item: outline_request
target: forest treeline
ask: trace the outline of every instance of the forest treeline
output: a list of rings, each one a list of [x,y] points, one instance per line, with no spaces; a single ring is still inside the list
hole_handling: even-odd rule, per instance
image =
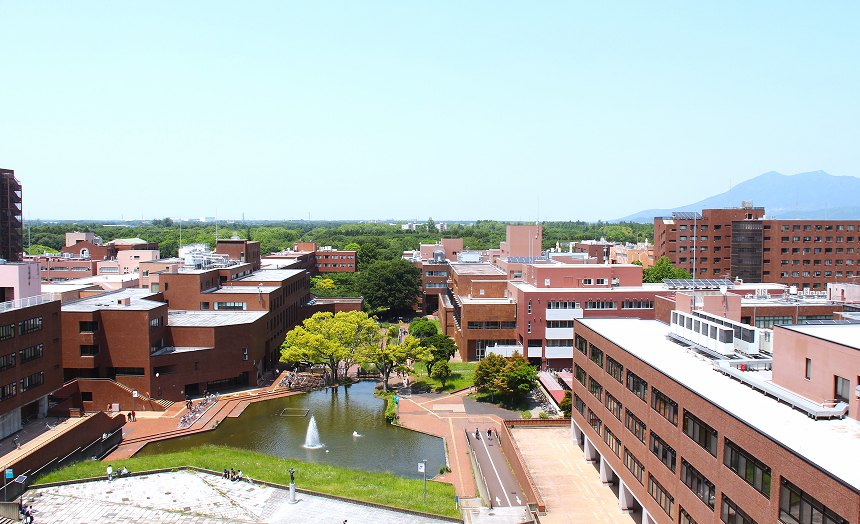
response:
[[[433,243],[442,238],[463,238],[465,247],[478,250],[498,247],[499,243],[505,240],[506,225],[516,223],[480,220],[471,225],[449,224],[446,232],[438,232],[432,219],[413,230],[404,230],[398,224],[321,221],[296,221],[257,223],[218,222],[218,238],[239,237],[261,242],[261,253],[266,254],[292,247],[295,241],[315,242],[319,245],[343,249],[350,244],[373,244],[377,249],[379,259],[397,259],[406,250],[418,249],[420,243]],[[24,244],[34,246],[31,250],[37,253],[45,249],[58,250],[65,245],[65,233],[75,231],[91,231],[106,242],[118,238],[138,237],[150,242],[159,242],[162,257],[176,256],[181,241],[182,245],[204,243],[214,247],[216,235],[215,223],[176,223],[169,219],[158,219],[149,224],[134,225],[128,227],[98,223],[78,223],[34,224],[24,231]],[[653,224],[589,222],[543,222],[543,247],[548,248],[569,242],[604,238],[608,241],[624,242],[653,241]]]

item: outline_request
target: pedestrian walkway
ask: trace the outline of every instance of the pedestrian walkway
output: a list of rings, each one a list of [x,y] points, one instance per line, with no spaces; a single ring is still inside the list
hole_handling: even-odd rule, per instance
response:
[[[79,424],[84,422],[87,418],[67,418],[47,417],[32,419],[25,424],[22,429],[0,442],[0,464],[13,464],[20,459],[46,445],[66,433]],[[16,447],[16,440],[20,447]]]
[[[491,437],[487,432],[479,431],[469,431],[467,437],[485,480],[492,508],[502,507],[523,506],[527,504],[526,498],[508,463],[507,458],[499,446],[497,435]]]
[[[217,475],[190,470],[181,470],[174,472],[128,477],[107,481],[80,482],[28,491],[24,496],[25,502],[36,510],[35,522],[49,522],[53,524],[108,524],[134,522],[138,524],[163,523],[187,524],[322,523],[341,523],[346,519],[351,524],[428,524],[452,521],[445,519],[321,496],[297,493],[297,503],[289,504],[289,492],[285,489],[244,482],[232,482]]]
[[[534,483],[546,505],[547,515],[539,517],[542,524],[566,524],[587,522],[597,524],[634,524],[641,521],[641,514],[626,514],[618,508],[618,498],[612,486],[605,486],[600,482],[599,473],[594,465],[585,461],[582,449],[571,442],[571,427],[557,428],[512,428],[511,433]]]

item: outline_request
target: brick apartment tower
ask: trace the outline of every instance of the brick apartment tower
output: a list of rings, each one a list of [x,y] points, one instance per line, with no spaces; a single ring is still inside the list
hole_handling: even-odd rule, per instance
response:
[[[14,175],[14,170],[0,169],[0,257],[8,261],[22,261],[23,249],[23,226],[21,185]]]

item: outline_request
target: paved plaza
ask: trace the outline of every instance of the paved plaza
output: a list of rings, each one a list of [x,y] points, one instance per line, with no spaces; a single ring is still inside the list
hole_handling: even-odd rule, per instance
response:
[[[70,524],[154,523],[199,524],[256,523],[311,523],[342,524],[346,518],[349,524],[398,524],[451,522],[446,520],[427,517],[323,497],[297,493],[298,504],[290,504],[288,490],[243,482],[232,482],[219,476],[190,470],[171,472],[90,482],[77,483],[28,491],[24,500],[37,511],[35,523]]]
[[[571,427],[560,428],[513,428],[511,432],[532,478],[547,508],[547,515],[539,517],[542,524],[592,523],[597,524],[636,524],[641,522],[641,512],[626,514],[618,508],[617,487],[603,485],[599,479],[599,473],[595,466],[585,461],[582,449],[571,442]]]

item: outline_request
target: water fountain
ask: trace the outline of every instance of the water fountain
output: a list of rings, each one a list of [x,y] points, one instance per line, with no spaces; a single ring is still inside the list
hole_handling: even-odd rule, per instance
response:
[[[307,449],[318,449],[323,447],[323,445],[320,441],[319,433],[316,421],[314,416],[312,414],[309,424],[306,435],[305,443],[304,443],[303,447]]]

